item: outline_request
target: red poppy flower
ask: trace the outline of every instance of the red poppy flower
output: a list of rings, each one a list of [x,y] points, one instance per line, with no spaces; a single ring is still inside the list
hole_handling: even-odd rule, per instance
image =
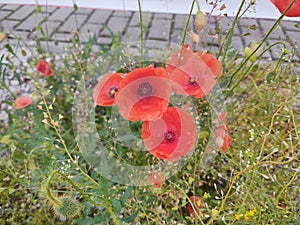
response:
[[[99,81],[94,90],[93,94],[93,98],[96,104],[102,106],[110,106],[115,105],[115,98],[116,94],[120,88],[120,83],[124,77],[122,73],[110,73],[112,74],[107,74],[102,77]]]
[[[166,111],[161,118],[155,120],[149,121],[145,121],[142,126],[142,138],[146,147],[151,154],[156,157],[161,159],[170,161],[172,162],[177,160],[181,157],[189,153],[193,148],[195,144],[196,140],[196,126],[192,117],[188,112],[180,108],[170,107]]]
[[[24,108],[33,103],[32,102],[32,101],[30,97],[19,97],[15,100],[16,108],[17,109],[19,109]]]
[[[296,0],[293,5],[288,11],[285,15],[285,16],[290,17],[300,17],[300,0]],[[279,13],[283,13],[291,3],[293,1],[291,0],[270,0],[278,9],[281,12]]]
[[[120,115],[125,119],[132,121],[149,121],[161,117],[162,115],[167,109],[169,102],[170,90],[168,77],[165,69],[160,67],[156,68],[152,65],[144,68],[137,68],[132,71],[122,80],[121,85],[116,97]]]
[[[162,184],[163,179],[161,175],[157,172],[153,172],[149,173],[148,179],[149,183],[153,184],[153,187],[156,188],[160,188]]]
[[[51,68],[50,63],[49,63],[45,60],[40,60],[37,66],[36,67],[37,71],[43,75],[46,76],[53,76],[53,73]]]
[[[201,208],[203,208],[204,204],[204,200],[197,196],[190,196],[189,198],[193,204],[193,206],[189,203],[188,206],[188,210],[191,216],[195,217],[196,215],[196,211],[199,216],[201,213]],[[194,206],[194,208],[192,207]]]
[[[177,94],[186,95],[190,95],[196,98],[201,98],[206,96],[212,89],[216,83],[216,78],[222,76],[222,69],[221,62],[216,59],[213,55],[204,52],[200,52],[194,53],[192,49],[189,45],[185,45],[184,47],[173,55],[167,63],[167,70],[170,76],[170,80],[174,81],[173,89]]]
[[[226,151],[229,147],[231,143],[231,138],[228,133],[229,127],[224,125],[220,125],[219,128],[214,131],[215,138],[215,142],[218,148],[220,148],[224,151]]]

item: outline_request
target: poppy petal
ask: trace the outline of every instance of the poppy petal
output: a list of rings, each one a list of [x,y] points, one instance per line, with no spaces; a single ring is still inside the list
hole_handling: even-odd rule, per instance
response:
[[[117,103],[119,108],[119,112],[121,116],[125,119],[132,121],[149,121],[161,117],[168,107],[169,101],[170,90],[168,77],[166,72],[164,68],[155,68],[152,66],[144,68],[138,68],[127,74],[121,83],[120,91],[117,94]]]
[[[93,92],[93,98],[96,104],[100,105],[101,106],[110,106],[115,105],[115,96],[117,92],[120,88],[120,82],[121,82],[123,78],[123,74],[121,73],[110,73],[112,74],[107,74],[105,75],[100,79]]]
[[[19,109],[24,108],[33,103],[32,102],[32,101],[30,97],[19,97],[15,100],[16,108],[17,109]]]
[[[191,115],[186,111],[182,109],[174,107],[169,107],[160,119],[149,121],[145,121],[142,126],[142,137],[144,141],[146,147],[152,155],[158,158],[165,160],[172,161],[170,162],[177,161],[181,157],[187,154],[191,151],[195,144],[196,140],[196,127],[193,119]]]

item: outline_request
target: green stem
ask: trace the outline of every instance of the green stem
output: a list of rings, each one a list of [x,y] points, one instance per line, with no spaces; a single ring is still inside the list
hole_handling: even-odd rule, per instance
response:
[[[74,159],[71,154],[68,148],[65,143],[65,142],[60,133],[60,132],[55,124],[51,114],[48,106],[44,97],[43,96],[43,101],[46,108],[47,114],[49,118],[50,122],[50,124],[55,131],[55,132],[59,139],[61,144],[62,144],[68,156],[72,162],[79,170],[83,176],[84,176],[97,186],[99,186],[98,185],[97,181],[96,181],[85,172],[83,170]]]
[[[253,65],[255,64],[253,62],[252,65],[249,67],[247,69],[244,73],[243,72],[241,77],[235,85],[231,88],[230,87],[230,92],[234,90],[239,84],[240,82],[244,80],[249,71],[251,70]],[[257,58],[260,59],[265,53],[266,52],[268,51],[275,46],[279,44],[282,44],[284,48],[286,48],[286,44],[283,42],[279,41],[277,42],[276,42],[271,45],[267,48],[263,50],[261,54],[259,54]],[[282,53],[280,58],[279,61],[279,63],[282,59],[284,55],[284,53]],[[275,69],[277,69],[279,65],[279,64],[278,62]]]
[[[200,4],[198,0],[196,0],[196,4],[197,4],[198,11],[202,11],[201,10]]]
[[[292,0],[292,2],[290,4],[282,14],[276,21],[264,37],[253,52],[244,60],[238,68],[233,74],[230,79],[228,86],[229,88],[231,84],[234,77],[245,65],[254,54],[260,49],[267,39],[271,34],[277,27],[285,15],[292,6],[296,0]]]
[[[183,34],[183,37],[181,42],[181,46],[184,46],[185,42],[186,34],[187,36],[187,31],[191,16],[193,11],[194,5],[197,0],[193,0],[190,10],[188,18],[186,22]]]
[[[144,31],[143,22],[142,13],[141,4],[140,0],[138,0],[139,16],[140,33],[139,40],[140,38],[140,52],[142,58],[143,56],[143,39]],[[143,63],[143,60],[142,61]]]
[[[190,199],[188,195],[186,193],[186,191],[185,191],[180,187],[176,184],[171,181],[168,182],[170,183],[176,187],[176,188],[182,192],[182,193],[188,200],[192,207],[194,211],[197,218],[201,223],[202,224],[204,225],[204,223],[201,218],[197,210],[196,208],[195,210],[194,204]]]
[[[299,165],[295,172],[290,180],[281,190],[276,198],[275,203],[277,207],[279,203],[279,199],[282,194],[292,183],[294,181],[300,170],[300,165]]]
[[[17,95],[11,91],[7,85],[1,80],[0,81],[1,86],[5,89],[16,99],[17,97]]]
[[[52,194],[50,189],[50,185],[53,178],[56,172],[57,171],[52,171],[52,172],[48,178],[46,184],[46,192],[48,197],[52,202],[58,206],[62,206],[61,205],[60,201],[55,198]]]
[[[239,17],[239,15],[242,10],[243,6],[245,2],[245,0],[243,0],[242,3],[241,3],[237,13],[230,28],[225,37],[226,42],[222,44],[218,53],[217,58],[219,58],[221,54],[225,44],[226,44],[233,32],[233,30],[236,24]],[[227,46],[224,52],[222,60],[222,64],[224,63],[225,57],[227,53],[229,46]]]
[[[84,198],[92,204],[99,207],[103,207],[104,206],[96,202],[92,199],[79,188],[74,182],[63,173],[57,170],[54,170],[50,175],[47,180],[46,187],[47,197],[48,195],[49,199],[59,206],[62,204],[51,194],[50,185],[53,178],[56,174],[62,177],[68,183]]]

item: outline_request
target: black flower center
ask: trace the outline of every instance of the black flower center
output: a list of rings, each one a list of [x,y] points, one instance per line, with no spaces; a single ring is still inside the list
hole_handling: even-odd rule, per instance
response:
[[[140,84],[138,88],[137,89],[137,94],[142,97],[147,97],[151,95],[152,93],[152,86],[147,82]]]
[[[191,77],[190,78],[188,81],[188,85],[194,86],[198,86],[198,85],[195,78]]]
[[[172,142],[176,140],[176,137],[175,132],[171,131],[169,131],[165,133],[165,136],[164,140],[168,142]]]
[[[118,88],[114,86],[110,88],[108,93],[109,97],[114,98],[116,93],[118,90]]]

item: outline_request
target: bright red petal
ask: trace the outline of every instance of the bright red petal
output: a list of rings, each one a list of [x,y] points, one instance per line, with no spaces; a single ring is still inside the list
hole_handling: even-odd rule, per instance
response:
[[[41,60],[41,62],[40,60],[36,68],[38,72],[45,76],[53,76],[53,73],[51,68],[50,63],[45,60]]]
[[[155,68],[152,66],[148,66],[150,67],[136,69],[126,75],[121,84],[120,90],[117,95],[117,103],[119,108],[119,112],[121,116],[125,119],[132,121],[149,121],[161,117],[162,115],[167,109],[169,103],[169,99],[170,91],[169,82],[167,74],[164,68]]]
[[[285,15],[285,16],[290,17],[300,17],[300,0],[296,0],[294,4]],[[291,3],[293,1],[291,0],[271,0],[272,3],[277,7],[281,14],[282,13],[283,13]]]
[[[193,55],[185,64],[173,70],[170,74],[170,79],[179,85],[181,89],[176,88],[175,93],[183,95],[185,94],[193,96],[196,98],[205,97],[212,89],[216,83],[215,76],[209,68],[204,61],[195,55]],[[182,92],[183,89],[185,93]]]
[[[158,158],[170,161],[177,161],[180,157],[184,156],[190,152],[193,148],[195,144],[196,140],[196,127],[193,119],[191,115],[187,112],[179,108],[171,107],[163,114],[162,118],[156,120],[144,122],[142,128],[142,137],[144,141],[146,147],[152,155]]]
[[[32,102],[32,101],[30,97],[18,97],[15,102],[16,106],[16,109],[19,109],[24,108],[33,103]]]
[[[191,216],[195,217],[195,211],[199,214],[201,214],[201,208],[203,208],[204,203],[203,199],[199,198],[201,197],[195,196],[190,196],[190,199],[193,204],[193,206],[189,203],[188,206],[188,210]],[[194,206],[194,208],[192,207]],[[195,208],[195,210],[194,209]]]
[[[110,74],[107,74],[102,77],[99,81],[94,90],[93,94],[93,98],[96,104],[102,106],[110,106],[115,105],[115,95],[120,88],[120,82],[121,82],[123,78],[123,74],[121,73],[114,73]]]

